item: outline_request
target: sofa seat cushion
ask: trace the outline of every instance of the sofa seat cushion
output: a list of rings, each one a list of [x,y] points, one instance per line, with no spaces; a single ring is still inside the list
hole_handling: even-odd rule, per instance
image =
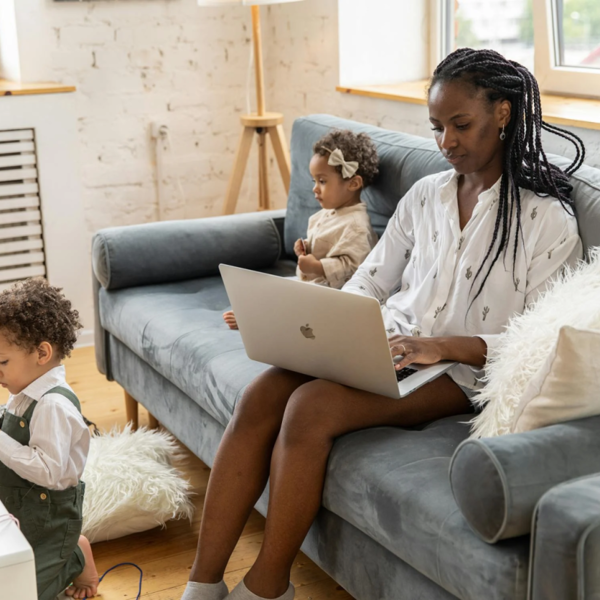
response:
[[[420,430],[408,430],[393,428],[376,428],[350,434],[337,440],[330,457],[323,499],[324,506],[377,541],[394,554],[459,598],[476,600],[485,599],[525,598],[529,545],[529,537],[521,537],[489,545],[473,534],[454,500],[449,482],[448,469],[454,450],[470,434],[466,421],[471,417],[464,415],[434,422]]]
[[[112,291],[101,289],[99,310],[102,326],[152,367],[196,402],[225,427],[229,421],[235,406],[246,385],[268,367],[247,358],[239,332],[230,330],[222,319],[222,313],[231,307],[221,278],[216,276],[166,284],[129,288]],[[295,275],[295,262],[282,261],[264,272],[286,276]]]

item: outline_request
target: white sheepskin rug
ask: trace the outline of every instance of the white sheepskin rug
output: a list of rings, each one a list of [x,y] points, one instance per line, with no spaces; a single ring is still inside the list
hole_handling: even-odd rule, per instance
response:
[[[497,348],[492,352],[485,370],[486,387],[481,390],[473,400],[478,406],[486,408],[472,421],[472,437],[491,437],[509,433],[516,409],[529,381],[542,365],[556,343],[560,328],[565,325],[583,329],[600,329],[600,247],[592,250],[589,263],[580,262],[577,268],[566,270],[535,303],[522,314],[511,320]]]
[[[83,534],[92,542],[103,541],[162,526],[170,519],[191,518],[193,513],[193,505],[190,499],[191,485],[172,464],[182,456],[176,441],[168,432],[141,428],[134,432],[129,424],[123,431],[112,430],[102,435],[92,437],[88,459],[82,478],[86,485],[83,507]]]

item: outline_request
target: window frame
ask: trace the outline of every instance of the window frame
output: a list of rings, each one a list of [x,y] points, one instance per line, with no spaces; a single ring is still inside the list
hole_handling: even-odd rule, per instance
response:
[[[550,93],[557,93],[576,96],[600,97],[600,69],[581,68],[570,66],[563,66],[559,64],[558,56],[559,52],[559,35],[557,17],[556,0],[533,0],[534,18],[535,75],[542,91]]]
[[[534,30],[534,73],[542,93],[546,93],[595,98],[600,98],[600,69],[582,68],[560,65],[558,60],[559,46],[559,32],[556,20],[556,0],[533,0]],[[453,0],[430,0],[430,44],[431,50],[430,59],[432,72],[440,61],[446,57],[453,41],[454,19]]]

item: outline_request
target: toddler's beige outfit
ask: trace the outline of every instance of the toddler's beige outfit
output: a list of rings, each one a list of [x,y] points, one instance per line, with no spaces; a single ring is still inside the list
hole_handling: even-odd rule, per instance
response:
[[[322,209],[309,218],[307,236],[307,253],[313,255],[322,262],[325,277],[303,273],[297,267],[297,275],[300,280],[328,286],[339,289],[350,279],[360,265],[368,255],[377,242],[377,236],[372,228],[365,204],[361,202],[352,206],[336,209]]]

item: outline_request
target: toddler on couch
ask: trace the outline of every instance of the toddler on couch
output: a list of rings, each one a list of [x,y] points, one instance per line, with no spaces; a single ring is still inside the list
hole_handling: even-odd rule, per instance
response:
[[[372,183],[378,175],[378,158],[376,148],[369,136],[363,133],[356,134],[349,130],[333,130],[317,141],[313,148],[314,153],[309,166],[314,183],[313,192],[322,209],[310,217],[308,224],[307,240],[299,239],[295,242],[294,251],[298,259],[297,276],[300,280],[339,289],[349,280],[377,242],[377,236],[371,226],[366,206],[361,200],[361,191]],[[224,312],[224,319],[231,329],[238,329],[233,311]]]

